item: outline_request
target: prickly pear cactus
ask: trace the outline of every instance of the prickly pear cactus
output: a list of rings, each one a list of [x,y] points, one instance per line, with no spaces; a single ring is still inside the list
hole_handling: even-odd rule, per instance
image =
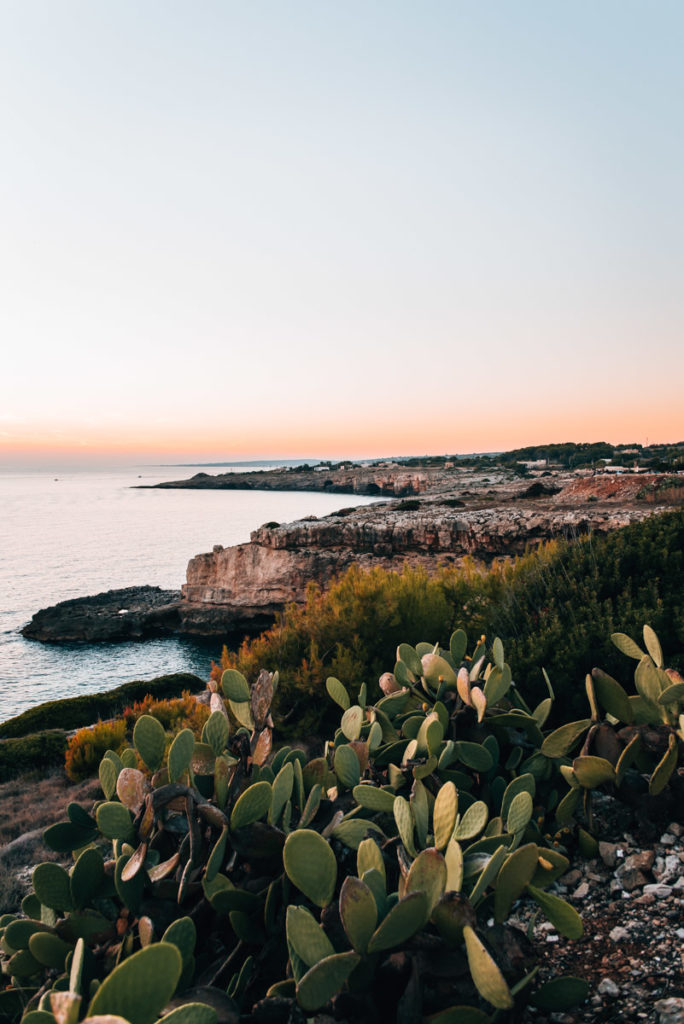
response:
[[[285,746],[272,755],[271,705],[278,678],[263,670],[252,685],[236,670],[225,672],[199,743],[184,729],[168,747],[163,728],[151,715],[138,720],[129,752],[105,754],[99,772],[104,797],[89,814],[70,804],[68,819],[46,831],[45,842],[74,859],[70,869],[51,863],[38,865],[21,913],[0,918],[0,949],[9,986],[0,992],[0,1016],[30,1024],[73,1024],[94,1019],[134,1024],[301,1020],[324,1009],[343,1022],[434,1018],[486,1021],[528,999],[553,1000],[547,987],[535,990],[535,965],[519,932],[516,968],[498,954],[507,919],[517,899],[531,899],[569,939],[583,930],[577,912],[546,889],[570,864],[560,847],[549,842],[546,826],[559,811],[559,759],[543,751],[543,729],[554,693],[532,711],[517,690],[499,640],[488,650],[484,636],[466,658],[467,637],[459,629],[446,649],[431,644],[399,645],[395,670],[384,674],[374,704],[362,685],[356,704],[340,681],[329,678],[326,691],[342,710],[339,729],[318,756]],[[579,979],[566,979],[564,1005],[587,994]]]
[[[654,631],[647,624],[643,629],[644,649],[624,633],[614,633],[611,638],[618,650],[637,662],[634,674],[635,693],[629,694],[619,682],[596,667],[587,677],[585,684],[590,713],[587,719],[562,725],[546,737],[541,747],[542,754],[556,762],[570,788],[559,805],[558,820],[563,824],[571,818],[578,807],[582,805],[589,828],[593,827],[591,803],[592,792],[602,786],[618,797],[633,800],[659,796],[669,785],[678,784],[678,794],[684,792],[680,766],[684,761],[684,680],[676,670],[665,668],[662,648]]]

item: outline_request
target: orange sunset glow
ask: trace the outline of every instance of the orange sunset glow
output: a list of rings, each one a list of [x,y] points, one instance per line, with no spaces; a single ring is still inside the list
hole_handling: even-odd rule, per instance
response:
[[[605,12],[595,12],[589,37],[573,7],[545,10],[533,19],[503,4],[492,20],[474,4],[438,10],[433,19],[416,10],[283,10],[269,4],[269,29],[254,10],[187,10],[161,25],[124,3],[79,21],[70,5],[52,10],[39,41],[20,7],[8,16],[0,76],[15,102],[7,124],[2,251],[0,465],[324,457],[487,451],[561,440],[677,441],[684,433],[679,384],[684,374],[681,188],[684,142],[672,131],[682,70],[674,32],[659,35],[657,74],[643,69],[643,27],[636,9],[616,22]]]

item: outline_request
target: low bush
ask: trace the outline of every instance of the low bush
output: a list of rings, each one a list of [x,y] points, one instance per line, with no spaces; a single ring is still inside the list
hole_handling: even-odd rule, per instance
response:
[[[131,737],[137,720],[145,715],[154,715],[168,733],[167,745],[181,729],[190,729],[198,739],[210,713],[207,705],[200,703],[186,690],[180,698],[159,700],[148,694],[144,699],[125,709],[121,717],[79,729],[70,740],[66,752],[65,765],[68,777],[73,781],[79,781],[95,774],[101,759],[107,750],[120,751]]]
[[[572,543],[560,543],[551,557],[527,557],[505,569],[505,580],[487,614],[483,631],[501,636],[515,661],[518,680],[536,697],[543,693],[542,665],[567,703],[563,713],[581,715],[585,706],[584,680],[587,671],[596,666],[617,677],[624,668],[621,655],[608,638],[615,632],[639,635],[643,623],[648,621],[658,634],[668,637],[671,646],[679,653],[671,660],[672,669],[684,670],[684,592],[681,581],[684,574],[684,510],[657,515],[598,538],[587,536]]]
[[[68,777],[74,782],[79,781],[93,774],[107,750],[119,751],[124,745],[126,738],[126,724],[124,719],[113,721],[99,722],[91,726],[79,729],[69,741],[65,758],[65,766]]]
[[[159,700],[149,693],[142,701],[136,701],[132,707],[127,707],[122,714],[128,732],[132,731],[138,719],[145,714],[150,714],[159,720],[167,731],[175,735],[181,728],[190,728],[198,737],[201,733],[202,729],[209,715],[208,705],[199,703],[187,690],[179,698]]]
[[[182,691],[197,692],[205,688],[205,682],[192,673],[178,673],[161,676],[147,681],[132,681],[109,691],[42,703],[0,724],[0,739],[24,736],[49,728],[72,730],[121,713],[127,705],[150,694],[159,699],[179,696]]]
[[[0,782],[8,781],[22,774],[37,771],[63,765],[65,752],[67,748],[67,736],[65,731],[59,729],[43,730],[43,731],[24,737],[0,740]]]
[[[305,606],[288,606],[274,626],[258,637],[245,640],[237,653],[224,648],[220,665],[212,672],[216,679],[225,668],[236,668],[249,678],[262,666],[279,671],[281,679],[275,705],[280,731],[285,735],[321,734],[333,726],[332,710],[321,697],[324,680],[329,674],[340,678],[355,692],[362,680],[375,681],[388,663],[393,662],[396,645],[402,636],[450,634],[459,615],[459,606],[471,591],[473,578],[481,574],[473,562],[459,574],[446,569],[431,577],[424,569],[407,568],[403,573],[389,573],[380,569],[364,571],[354,565],[325,593],[316,585],[309,585]]]

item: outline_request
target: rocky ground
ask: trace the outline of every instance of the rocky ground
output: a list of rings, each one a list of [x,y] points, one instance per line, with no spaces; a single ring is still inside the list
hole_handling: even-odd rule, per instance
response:
[[[656,828],[633,818],[627,808],[608,797],[599,798],[597,822],[605,839],[600,842],[598,859],[578,862],[556,883],[555,892],[572,903],[583,918],[584,936],[574,942],[561,937],[547,920],[532,925],[532,938],[542,966],[540,974],[544,979],[563,974],[579,976],[591,983],[591,994],[585,1004],[570,1011],[547,1014],[528,1008],[523,1019],[530,1024],[684,1024],[684,826],[677,820]],[[510,922],[526,930],[530,927],[530,913],[527,909]]]

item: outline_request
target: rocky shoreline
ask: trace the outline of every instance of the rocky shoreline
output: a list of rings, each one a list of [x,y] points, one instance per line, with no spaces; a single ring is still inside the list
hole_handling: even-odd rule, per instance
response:
[[[639,496],[659,479],[653,475],[598,476],[556,472],[530,481],[496,469],[487,475],[462,469],[429,469],[424,472],[395,475],[384,480],[383,487],[411,488],[412,497],[337,511],[322,518],[311,517],[288,524],[268,523],[253,531],[248,543],[225,548],[221,544],[189,561],[185,583],[179,592],[149,587],[135,587],[67,601],[37,613],[22,632],[25,637],[50,642],[131,640],[159,636],[238,638],[265,629],[286,604],[303,602],[311,581],[324,587],[352,564],[400,571],[405,565],[434,569],[439,565],[459,565],[468,556],[485,564],[521,554],[552,538],[572,538],[588,532],[601,535],[681,503],[679,496],[667,503],[641,500]],[[272,482],[307,474],[276,470],[269,474],[226,475],[209,479],[220,480],[263,476]],[[355,486],[369,486],[370,474],[362,480],[357,477]],[[183,486],[193,481],[184,481],[157,486]]]
[[[177,607],[181,596],[179,591],[171,591],[149,586],[140,586],[108,591],[97,595],[67,600],[36,613],[31,620],[21,631],[24,637],[45,642],[94,642],[120,640],[135,640],[156,636],[171,635],[177,631],[178,621]]]

